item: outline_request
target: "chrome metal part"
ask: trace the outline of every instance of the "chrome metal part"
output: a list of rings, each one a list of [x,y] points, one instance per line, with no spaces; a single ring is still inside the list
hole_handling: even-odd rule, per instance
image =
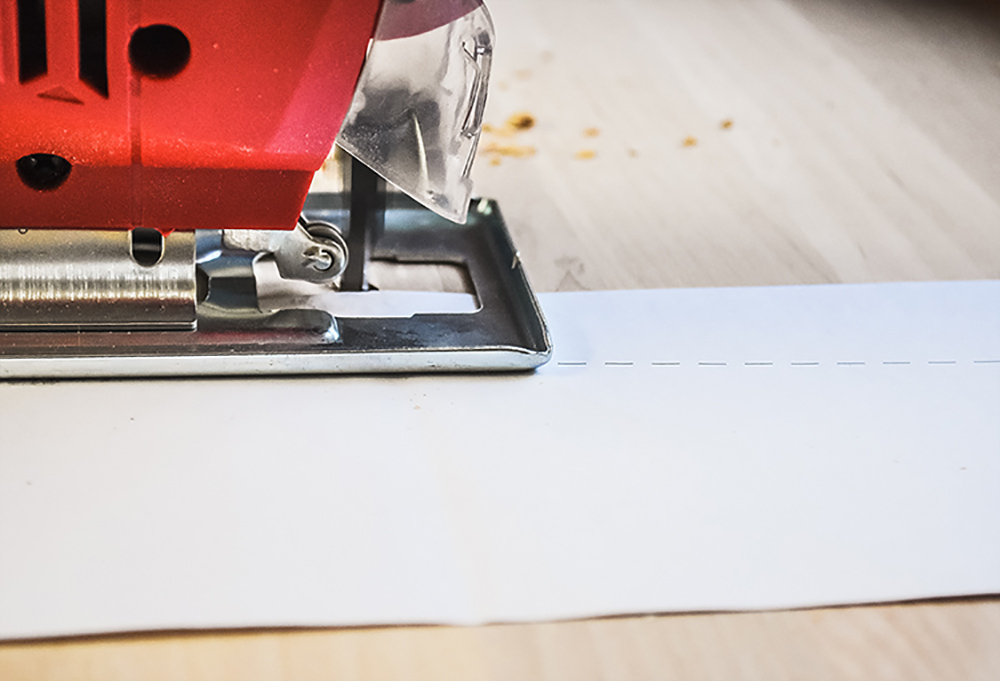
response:
[[[484,200],[474,202],[466,225],[455,225],[398,194],[388,199],[384,233],[370,253],[373,259],[407,263],[455,263],[467,268],[480,306],[476,312],[415,314],[408,317],[335,317],[329,310],[292,308],[260,311],[254,268],[261,249],[249,247],[252,240],[279,238],[268,233],[199,232],[197,266],[207,294],[197,309],[197,329],[186,331],[0,331],[0,378],[142,377],[153,376],[530,370],[546,362],[551,352],[547,329],[495,203]],[[348,199],[340,195],[313,195],[305,208],[309,221],[347,225]]]
[[[191,233],[176,232],[163,239],[155,232],[153,241],[133,244],[131,232],[84,230],[29,230],[2,229],[0,233],[0,329],[79,330],[193,329],[196,321],[195,235]]]
[[[348,264],[347,244],[337,227],[333,224],[309,220],[302,216],[294,229],[289,231],[229,230],[223,231],[223,245],[229,249],[274,255],[282,278],[314,282],[330,281],[343,274]]]

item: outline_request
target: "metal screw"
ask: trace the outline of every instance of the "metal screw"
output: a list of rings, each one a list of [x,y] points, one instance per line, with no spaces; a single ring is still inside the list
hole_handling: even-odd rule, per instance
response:
[[[303,256],[309,263],[312,268],[318,271],[323,272],[330,270],[334,263],[334,256],[330,251],[316,247],[310,247],[304,251]]]

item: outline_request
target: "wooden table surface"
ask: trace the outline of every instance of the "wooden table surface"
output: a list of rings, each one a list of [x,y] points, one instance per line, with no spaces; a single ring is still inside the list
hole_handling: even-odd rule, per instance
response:
[[[498,200],[538,291],[1000,278],[1000,4],[984,0],[490,0],[499,36],[493,86],[477,174],[477,190]],[[0,644],[0,680],[106,681],[336,679],[385,680],[794,679],[1000,679],[1000,599],[982,598],[946,602],[761,613],[651,615],[584,621],[457,628],[427,627],[145,635]]]

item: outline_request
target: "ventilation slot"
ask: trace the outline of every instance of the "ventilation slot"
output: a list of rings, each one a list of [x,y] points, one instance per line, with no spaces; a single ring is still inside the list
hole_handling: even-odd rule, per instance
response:
[[[78,0],[79,36],[79,78],[101,96],[108,98],[107,47],[106,24],[106,0]]]
[[[48,72],[45,12],[45,0],[17,0],[18,24],[19,80],[24,83],[44,75]]]

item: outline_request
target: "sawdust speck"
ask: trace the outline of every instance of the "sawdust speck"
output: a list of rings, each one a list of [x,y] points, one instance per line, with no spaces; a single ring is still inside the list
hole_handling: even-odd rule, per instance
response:
[[[510,144],[506,145],[499,144],[495,142],[491,142],[483,148],[483,154],[498,156],[505,156],[519,158],[527,158],[535,155],[537,150],[532,146]]]
[[[724,130],[730,130],[733,126],[733,121],[730,119],[724,119],[720,124],[720,128]]]
[[[535,126],[537,120],[530,113],[524,112],[518,112],[507,119],[506,126],[513,131],[522,131],[529,130]]]
[[[494,137],[511,138],[532,128],[537,124],[534,116],[527,112],[520,112],[514,114],[507,119],[503,126],[497,127],[487,123],[482,126],[483,133]],[[494,139],[481,147],[481,153],[490,158],[490,164],[494,166],[501,165],[501,157],[525,158],[533,156],[538,152],[534,146],[511,144],[501,144]]]
[[[577,152],[575,157],[579,160],[590,160],[596,158],[596,152],[591,149],[585,149]]]
[[[697,138],[693,136],[688,136],[683,140],[682,145],[683,147],[688,148],[697,146],[698,142]]]
[[[600,129],[596,127],[591,127],[584,130],[583,133],[584,137],[593,138],[597,138],[600,134]]]

